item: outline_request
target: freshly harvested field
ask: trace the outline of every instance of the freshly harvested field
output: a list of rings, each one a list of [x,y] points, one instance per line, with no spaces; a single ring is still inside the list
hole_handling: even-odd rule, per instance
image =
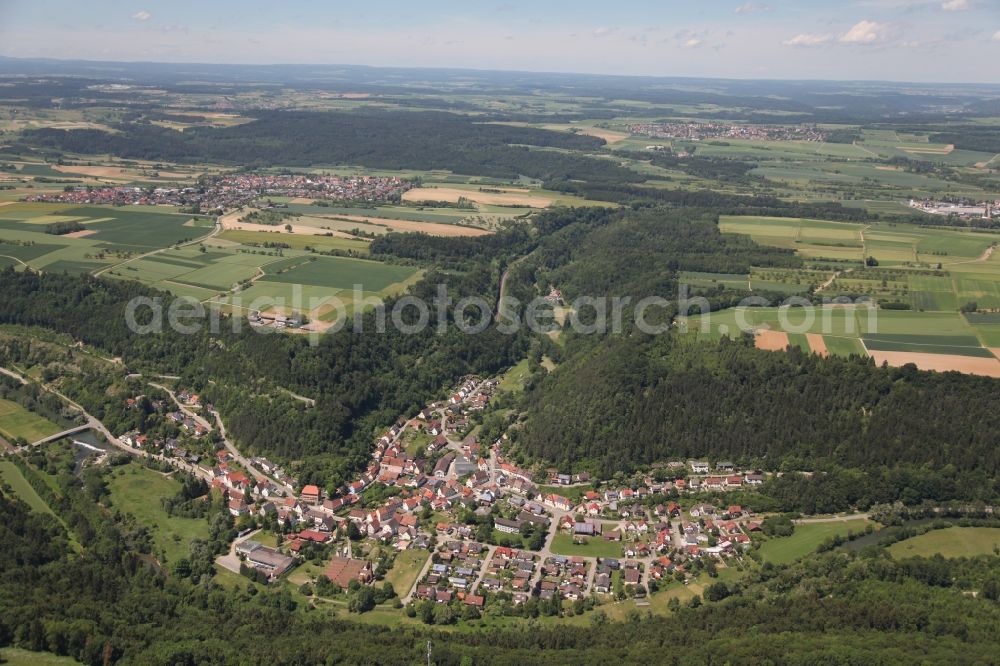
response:
[[[827,357],[829,354],[825,341],[822,335],[813,333],[806,333],[806,338],[812,351],[817,354],[823,357]]]
[[[65,237],[70,238],[80,238],[95,234],[97,230],[89,229],[85,229],[83,230],[69,233],[64,235]]]
[[[987,358],[970,356],[928,353],[869,350],[869,355],[880,365],[885,362],[894,367],[900,367],[908,363],[912,363],[922,370],[930,370],[942,372],[951,371],[990,377],[1000,378],[1000,360],[996,357]]]
[[[381,226],[397,231],[406,231],[423,232],[433,236],[453,237],[490,235],[490,231],[474,227],[410,220],[403,220],[356,215],[338,215],[337,219]],[[337,237],[356,238],[346,232],[322,229],[319,225],[298,223],[296,218],[289,218],[290,232],[285,225],[271,225],[240,222],[240,218],[244,216],[246,212],[233,212],[219,218],[223,229],[237,231],[316,236],[331,234]],[[313,217],[311,221],[316,222],[319,218]]]
[[[51,168],[61,173],[77,174],[95,177],[120,178],[127,176],[125,169],[118,167],[100,166],[55,165]]]
[[[781,331],[765,330],[758,330],[755,335],[755,346],[759,349],[771,351],[784,351],[789,345],[789,338],[787,333]]]
[[[491,231],[475,227],[409,220],[404,220],[352,215],[338,215],[337,218],[386,227],[392,231],[407,232],[422,232],[433,236],[450,237],[471,237],[489,235]]]
[[[443,201],[457,203],[461,198],[480,204],[544,208],[553,204],[551,199],[510,192],[484,192],[454,188],[421,188],[410,189],[401,198],[407,201]]]
[[[622,141],[628,138],[628,134],[623,133],[599,127],[578,127],[578,133],[584,135],[591,136],[602,139],[609,145]]]
[[[897,146],[898,149],[908,153],[921,154],[925,153],[930,154],[946,155],[954,151],[955,148],[953,144],[943,145],[928,145],[927,147],[910,145],[908,146]]]
[[[570,132],[582,135],[603,139],[609,146],[630,138],[628,133],[608,129],[591,125],[587,125],[576,123],[557,123],[553,124],[534,125],[547,130],[561,132]],[[533,125],[526,123],[510,122],[512,123],[496,123],[506,125],[528,127]]]

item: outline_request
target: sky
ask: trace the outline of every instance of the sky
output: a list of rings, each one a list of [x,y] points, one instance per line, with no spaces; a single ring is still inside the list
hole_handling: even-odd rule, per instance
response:
[[[425,0],[421,2],[316,0],[285,2],[249,0],[90,0],[0,0],[0,55],[99,60],[267,64],[290,63],[462,68],[637,75],[682,76],[758,79],[820,79],[1000,83],[1000,0],[557,0]]]

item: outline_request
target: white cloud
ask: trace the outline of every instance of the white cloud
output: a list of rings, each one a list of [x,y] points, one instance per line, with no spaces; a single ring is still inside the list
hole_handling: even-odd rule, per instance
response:
[[[1000,30],[998,30],[992,37],[992,41],[1000,42]]]
[[[138,21],[146,21],[152,17],[152,15],[149,11],[142,10],[132,15],[131,18]]]
[[[969,9],[970,7],[968,0],[947,0],[942,3],[941,8],[944,11],[963,11]]]
[[[886,40],[888,29],[887,25],[866,20],[862,20],[856,24],[849,30],[840,37],[839,41],[843,43],[854,44],[872,44]]]
[[[824,34],[801,33],[781,43],[786,46],[799,47],[818,46],[832,41],[832,35]]]
[[[701,39],[692,37],[684,42],[683,46],[686,48],[696,48],[704,44],[704,41]]]
[[[734,11],[735,14],[747,14],[770,11],[771,7],[765,4],[759,4],[751,2],[748,2],[737,7]]]
[[[602,37],[611,35],[617,32],[618,28],[614,27],[602,26],[597,28],[592,31],[592,35],[596,37]]]

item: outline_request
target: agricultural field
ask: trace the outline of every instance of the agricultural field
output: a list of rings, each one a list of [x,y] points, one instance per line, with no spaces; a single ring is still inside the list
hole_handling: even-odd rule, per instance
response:
[[[241,311],[256,310],[266,313],[290,314],[296,312],[306,314],[310,320],[318,320],[331,326],[340,315],[348,316],[368,302],[400,294],[422,274],[415,268],[346,257],[311,256],[301,255],[269,262],[261,266],[261,274],[248,287],[239,289],[237,293],[212,299],[211,303]]]
[[[0,399],[0,435],[11,441],[21,438],[30,443],[62,431],[64,429],[56,424],[10,400]]]
[[[932,530],[918,536],[894,543],[888,549],[893,558],[898,559],[909,557],[929,557],[940,555],[947,558],[968,557],[994,554],[1000,546],[1000,528],[976,527],[956,527]]]
[[[501,214],[479,213],[476,209],[387,206],[372,208],[357,208],[313,205],[306,203],[290,203],[282,211],[288,214],[280,223],[270,224],[255,222],[251,216],[253,209],[243,209],[226,214],[219,219],[224,229],[293,235],[320,236],[326,235],[354,238],[360,234],[372,236],[393,232],[421,232],[437,236],[473,236],[488,235],[493,227],[516,216],[505,210]]]
[[[846,536],[849,532],[858,533],[863,532],[866,526],[873,523],[865,519],[853,519],[849,520],[818,523],[797,524],[792,536],[771,538],[761,544],[760,553],[764,561],[776,564],[787,564],[816,551],[817,547],[827,539],[836,536]]]
[[[27,504],[35,512],[54,515],[53,511],[28,482],[24,477],[21,471],[12,461],[0,461],[0,482],[9,485],[16,496]]]
[[[78,206],[71,204],[17,203],[0,206],[0,255],[21,265],[44,271],[91,272],[100,270],[130,257],[154,251],[205,236],[211,231],[211,223],[194,220],[191,215],[178,213],[169,208]],[[76,222],[85,228],[81,231],[60,235],[45,233],[48,225]]]
[[[723,336],[734,337],[743,332],[754,335],[757,348],[780,352],[791,344],[819,354],[847,355],[858,354],[870,356],[879,364],[886,362],[893,367],[913,362],[922,369],[943,371],[952,370],[987,376],[1000,376],[1000,360],[983,338],[996,342],[1000,327],[989,320],[976,319],[978,327],[959,313],[888,310],[862,306],[821,306],[809,309],[797,307],[734,308],[679,320],[678,325],[690,333],[706,339],[717,339]]]
[[[187,555],[192,539],[208,539],[208,523],[205,519],[170,517],[162,507],[160,499],[174,496],[181,488],[180,482],[159,472],[145,468],[137,464],[130,464],[116,469],[108,484],[114,510],[132,514],[139,525],[147,527],[152,535],[155,545],[154,555],[159,559],[161,550],[165,555],[169,564]]]

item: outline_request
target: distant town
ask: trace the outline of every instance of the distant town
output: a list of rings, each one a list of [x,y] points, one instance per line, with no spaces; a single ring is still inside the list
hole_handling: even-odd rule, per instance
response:
[[[69,186],[62,192],[30,195],[22,199],[29,202],[123,205],[164,205],[188,207],[206,212],[244,206],[264,197],[281,197],[301,199],[306,203],[316,200],[327,201],[360,202],[373,204],[399,201],[402,194],[414,186],[412,182],[393,177],[363,176],[349,177],[306,174],[276,174],[238,173],[207,179],[201,185],[188,187],[88,186]]]
[[[681,139],[695,141],[710,139],[730,139],[784,141],[810,141],[821,142],[826,140],[828,134],[813,125],[789,126],[746,125],[708,122],[710,123],[646,123],[630,124],[626,127],[631,134],[655,138]]]

